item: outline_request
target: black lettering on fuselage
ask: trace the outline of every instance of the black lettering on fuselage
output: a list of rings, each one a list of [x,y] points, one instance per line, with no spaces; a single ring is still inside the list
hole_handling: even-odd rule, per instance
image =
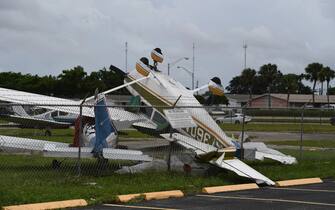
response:
[[[183,130],[187,132],[191,137],[199,141],[204,143],[209,144],[217,148],[223,148],[224,146],[212,135],[204,129],[198,126],[199,127],[194,127],[184,128]]]

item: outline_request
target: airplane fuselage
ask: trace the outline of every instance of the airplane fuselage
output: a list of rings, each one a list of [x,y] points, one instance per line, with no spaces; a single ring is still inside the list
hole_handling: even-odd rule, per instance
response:
[[[219,149],[226,148],[234,148],[234,145],[230,139],[221,129],[193,95],[193,92],[187,89],[180,83],[168,76],[160,72],[154,72],[154,76],[127,87],[130,92],[134,95],[139,95],[144,103],[149,106],[154,106],[163,116],[163,107],[172,107],[180,96],[180,98],[175,106],[184,107],[188,110],[197,126],[192,128],[184,128],[180,130],[180,132],[188,135],[199,141],[215,146]],[[138,71],[134,70],[127,75],[124,82],[130,82],[143,77]]]

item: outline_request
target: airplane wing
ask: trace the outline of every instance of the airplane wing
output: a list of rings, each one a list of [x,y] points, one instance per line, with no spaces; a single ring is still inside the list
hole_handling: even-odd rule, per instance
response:
[[[24,152],[33,153],[40,152],[43,156],[48,157],[78,158],[79,147],[70,147],[70,145],[66,143],[62,143],[49,141],[32,139],[28,138],[21,138],[17,137],[7,136],[0,135],[0,151],[9,152],[17,152],[15,153]],[[102,154],[105,159],[116,160],[146,161],[152,161],[152,158],[147,155],[144,155],[141,151],[133,150],[128,150],[108,148],[103,148]],[[81,147],[81,158],[93,158],[92,147]]]
[[[232,158],[225,159],[225,154],[226,154],[224,150],[217,149],[217,148],[211,145],[200,142],[192,138],[183,135],[178,133],[172,133],[172,139],[170,138],[170,134],[162,134],[161,136],[169,141],[178,143],[179,144],[187,149],[191,149],[196,153],[199,158],[208,160],[208,162],[219,167],[232,171],[241,176],[253,179],[258,183],[265,183],[269,185],[274,185],[275,183],[271,180],[238,159]]]
[[[42,108],[60,111],[79,115],[80,110],[79,107],[81,101],[77,101],[55,97],[15,90],[4,88],[0,88],[0,101],[3,101],[12,103],[16,103],[22,105],[33,105]],[[120,130],[130,126],[132,123],[137,122],[143,120],[141,116],[126,111],[121,109],[113,108],[109,107],[108,109],[111,117],[117,129]],[[86,106],[82,108],[82,115],[89,117],[94,117],[94,113],[93,108]]]
[[[36,118],[28,116],[24,116],[10,115],[2,114],[4,115],[0,115],[0,118],[4,120],[22,125],[22,126],[27,128],[27,127],[31,128],[42,127],[63,128],[67,128],[72,124],[64,122],[60,122],[53,120],[44,119]]]

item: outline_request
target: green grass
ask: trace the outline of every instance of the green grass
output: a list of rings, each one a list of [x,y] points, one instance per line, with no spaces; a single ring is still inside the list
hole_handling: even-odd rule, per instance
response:
[[[52,132],[52,136],[45,136],[44,134],[44,130],[35,129],[31,129],[9,128],[7,129],[0,129],[0,135],[14,136],[19,137],[31,138],[35,139],[52,141],[68,143],[72,143],[73,139],[74,131],[74,129],[53,129]],[[119,133],[119,137],[124,138],[152,138],[153,136],[139,132],[135,130],[126,130],[124,131],[120,131]]]
[[[153,136],[143,133],[140,132],[136,130],[126,130],[124,131],[119,131],[119,136],[125,138],[152,138]]]
[[[14,136],[19,137],[30,138],[43,140],[54,141],[58,142],[71,143],[73,140],[74,129],[52,129],[52,136],[46,136],[44,135],[44,131],[45,130],[24,128],[25,129],[17,128],[10,128],[6,129],[0,129],[0,135]]]
[[[295,165],[283,165],[278,162],[269,161],[259,162],[255,162],[250,165],[260,172],[267,176],[273,180],[281,180],[301,178],[319,177],[324,178],[335,178],[335,153],[332,151],[303,151],[302,158],[303,159],[299,159],[299,150],[281,150],[286,154],[288,154],[297,157],[299,163]]]
[[[335,140],[303,140],[302,144],[303,146],[314,147],[322,147],[331,148],[335,148]],[[280,140],[276,141],[272,141],[266,143],[268,144],[281,145],[300,146],[300,140],[295,141],[285,140]]]
[[[83,162],[82,176],[77,178],[76,173],[75,160],[67,161],[64,162],[61,169],[55,170],[50,167],[51,158],[45,158],[37,156],[0,155],[0,206],[28,203],[51,201],[69,199],[83,198],[89,201],[90,204],[115,201],[115,195],[122,194],[144,192],[179,189],[189,193],[193,193],[200,192],[201,188],[205,186],[212,186],[229,184],[250,182],[250,180],[242,178],[230,172],[222,171],[215,175],[207,176],[187,176],[181,173],[169,173],[164,171],[158,172],[149,172],[138,174],[132,174],[120,175],[111,173],[111,170],[105,171],[99,168],[94,160],[88,160]],[[317,176],[323,178],[334,177],[335,173],[335,152],[330,152],[304,151],[302,160],[296,165],[283,165],[275,161],[254,162],[248,163],[254,168],[273,180],[278,180],[313,177]],[[284,153],[299,157],[298,151],[286,150]]]
[[[300,124],[273,124],[269,123],[267,124],[246,124],[245,127],[245,131],[249,131],[268,132],[300,132],[301,126],[300,128]],[[335,133],[335,126],[333,126],[329,124],[304,124],[304,132],[307,133]],[[236,124],[230,124],[226,123],[228,124],[220,124],[220,127],[225,131],[241,131],[242,127],[242,125]]]

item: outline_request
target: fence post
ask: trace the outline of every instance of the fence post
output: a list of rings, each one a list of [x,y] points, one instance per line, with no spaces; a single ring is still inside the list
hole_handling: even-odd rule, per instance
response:
[[[82,138],[82,104],[80,104],[79,109],[80,107],[79,118],[79,137],[78,141],[79,139],[78,155],[77,170],[78,176],[81,176],[81,154]]]
[[[304,130],[302,129],[304,129],[303,124],[304,126],[304,110],[305,106],[304,105],[301,112],[301,116],[300,129],[300,159],[302,159],[302,154],[303,134]]]
[[[171,161],[172,149],[172,145],[173,147],[171,140],[169,143],[168,158],[167,162],[168,170],[169,171],[171,171]],[[172,139],[173,128],[172,127],[170,123],[170,138]]]
[[[245,112],[243,107],[242,109],[242,113],[243,117],[242,124],[241,139],[241,143],[240,154],[241,155],[240,159],[243,160],[244,158],[244,149],[243,145],[244,139],[244,134],[245,118]]]

